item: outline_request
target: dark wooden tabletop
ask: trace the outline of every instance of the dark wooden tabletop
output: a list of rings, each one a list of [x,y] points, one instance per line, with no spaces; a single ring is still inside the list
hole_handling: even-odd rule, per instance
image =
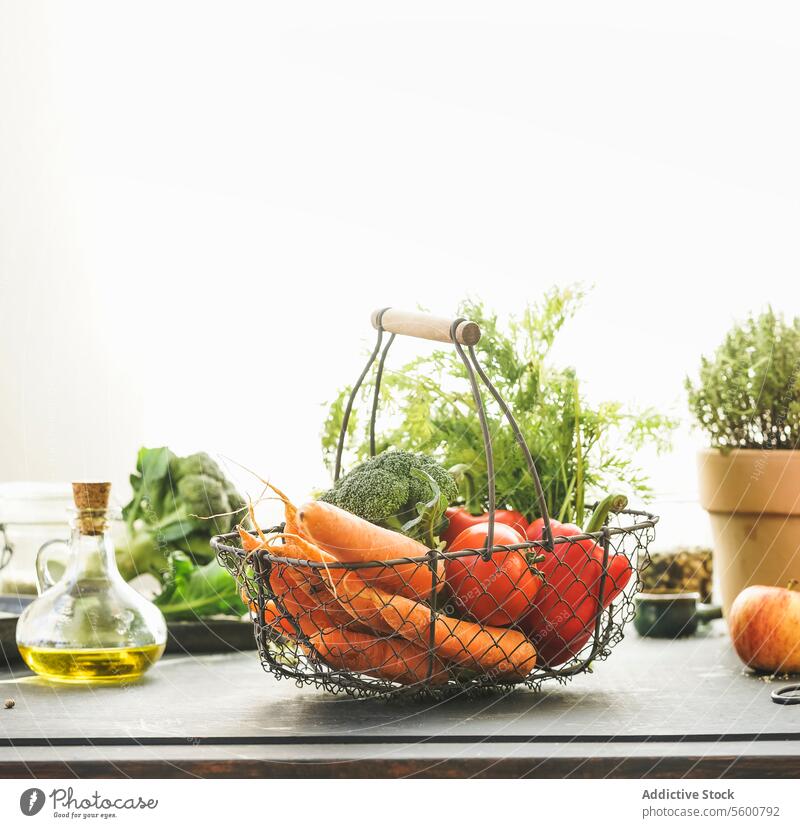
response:
[[[278,681],[263,672],[254,652],[223,655],[165,657],[142,681],[123,687],[51,685],[18,668],[0,672],[0,696],[16,700],[13,710],[0,709],[0,776],[317,776],[460,776],[541,777],[800,776],[800,706],[779,706],[770,701],[770,692],[785,682],[765,680],[746,673],[732,651],[721,621],[694,638],[670,642],[639,639],[633,631],[596,670],[564,686],[552,683],[537,693],[522,689],[510,695],[432,704],[348,699]]]

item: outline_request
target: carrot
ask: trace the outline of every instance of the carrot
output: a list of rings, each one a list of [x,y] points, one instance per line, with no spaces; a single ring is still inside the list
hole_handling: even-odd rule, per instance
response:
[[[367,585],[354,570],[329,569],[325,570],[341,604],[356,617],[373,626],[376,611],[389,628],[409,641],[427,647],[433,636],[433,650],[438,656],[451,662],[462,668],[485,673],[493,673],[510,678],[525,678],[536,664],[536,650],[529,640],[519,631],[461,620],[437,613],[433,619],[430,607],[420,602],[398,595],[392,595]],[[330,554],[299,537],[282,535],[288,541],[283,548],[287,555],[306,556],[310,559],[329,563],[336,562]]]
[[[327,610],[319,606],[313,609],[309,610],[298,604],[295,598],[296,591],[288,591],[282,598],[282,602],[287,611],[298,625],[304,635],[309,638],[317,633],[340,628],[336,618],[332,617]],[[352,619],[345,612],[347,623],[351,623]]]
[[[371,589],[355,572],[346,570],[340,567],[333,567],[322,570],[328,578],[331,590],[336,597],[337,603],[353,618],[374,631],[392,634],[393,628],[381,617],[380,608],[369,596]],[[339,563],[334,557],[300,536],[281,535],[286,542],[280,549],[283,554],[301,559],[305,558],[330,565]],[[361,590],[367,591],[367,597],[362,598]]]
[[[264,620],[266,624],[286,637],[296,638],[297,634],[297,630],[291,620],[284,611],[279,608],[275,600],[270,599],[265,602],[264,616]],[[242,597],[246,601],[251,612],[258,615],[258,604],[247,596],[243,590]]]
[[[286,564],[273,563],[270,568],[269,585],[273,593],[280,596],[285,594],[290,585],[285,576]],[[268,537],[259,532],[263,540],[260,540],[241,527],[238,528],[243,550],[251,552],[266,548]],[[319,586],[327,592],[327,588],[321,577],[307,572],[310,588]],[[315,600],[308,600],[300,594],[297,598],[298,603],[306,609],[311,610],[316,608],[320,602]]]
[[[445,683],[449,677],[446,667],[437,656],[430,659],[428,650],[400,637],[380,638],[366,632],[339,626],[331,626],[315,629],[314,625],[322,624],[325,617],[321,609],[310,614],[299,613],[296,618],[302,631],[315,651],[323,661],[333,668],[349,670],[404,684],[411,684],[427,681],[433,684]],[[275,629],[291,639],[296,640],[297,632],[290,620],[281,612],[274,601],[269,600],[265,608],[265,621]],[[291,598],[286,598],[287,610],[294,614],[294,608],[290,610]],[[312,655],[310,648],[304,645],[305,653]],[[427,679],[430,664],[431,678]],[[349,623],[356,624],[348,615]]]
[[[281,611],[273,600],[268,600],[265,607],[264,619],[267,624],[274,629],[284,635],[295,637],[297,632],[289,619]],[[257,613],[257,607],[254,602],[249,601],[250,609]]]
[[[296,523],[300,533],[277,533],[268,537],[259,532],[265,546],[281,539],[280,555],[324,563],[329,567],[322,570],[339,604],[353,617],[379,631],[397,633],[411,643],[427,648],[431,642],[435,655],[465,669],[519,680],[528,675],[536,664],[536,650],[529,640],[519,631],[465,621],[438,613],[432,617],[430,608],[416,599],[431,595],[431,571],[427,564],[402,564],[390,567],[367,567],[357,570],[346,570],[332,566],[341,561],[367,562],[420,556],[427,552],[422,545],[400,534],[384,529],[324,502],[310,502],[297,511],[285,495],[273,488],[284,501],[287,512],[287,524]]]
[[[365,631],[363,625],[356,620],[331,596],[331,606],[316,604],[298,569],[283,565],[276,580],[286,588],[278,591],[284,606],[323,661],[335,669],[344,669],[404,684],[427,682],[440,685],[448,680],[450,674],[438,656],[431,656],[426,648],[399,637],[379,638]],[[296,640],[297,632],[290,620],[271,599],[265,607],[265,622]],[[254,549],[252,535],[246,533],[251,540],[242,542]],[[369,612],[380,621],[380,616],[372,606]],[[301,605],[298,594],[306,599]],[[307,654],[311,655],[309,648],[304,646]]]
[[[237,530],[239,534],[243,550],[247,552],[254,552],[266,548],[269,539],[259,531],[259,538],[255,537],[248,531],[241,526],[237,526]]]
[[[460,667],[485,673],[494,673],[503,677],[523,679],[532,671],[536,663],[536,651],[532,643],[519,631],[461,620],[445,615],[438,615],[432,620],[430,608],[399,595],[382,596],[385,604],[380,614],[394,630],[408,640],[429,642],[433,633],[433,649],[437,654]]]
[[[236,527],[240,537],[243,549],[248,552],[256,551],[265,548],[267,544],[267,538],[256,520],[252,503],[249,503],[248,510],[250,520],[256,531],[258,537],[255,537],[241,526]],[[266,485],[274,491],[284,504],[285,519],[285,531],[293,533],[299,531],[297,520],[297,510],[285,494],[272,484],[264,481]],[[272,575],[280,573],[280,565],[275,564],[271,568],[270,582],[273,592],[277,592],[276,584],[272,583]]]
[[[298,510],[285,494],[271,483],[266,483],[283,502],[286,516],[285,529],[286,534],[303,536],[334,555],[337,560],[349,562],[385,561],[397,558],[420,558],[428,554],[428,549],[422,544],[397,532],[377,526],[333,505],[320,501],[309,502]],[[434,587],[431,566],[426,562],[385,567],[365,568],[359,571],[359,575],[372,585],[416,599],[424,600],[429,598]],[[444,561],[438,561],[436,569],[436,593],[444,587]],[[251,507],[250,514],[254,526],[258,529]],[[265,537],[259,528],[260,538]]]
[[[364,630],[369,629],[360,623],[337,601],[320,576],[308,568],[296,567],[272,563],[270,577],[270,587],[275,595],[280,597],[288,613],[294,617],[304,634],[308,636],[318,630],[343,626]],[[250,552],[263,547],[265,542],[260,541],[243,529],[239,528],[243,548]],[[254,602],[249,602],[252,609],[256,612]],[[280,548],[274,551],[281,553],[284,549]],[[292,626],[292,634],[296,633]]]
[[[313,501],[303,505],[297,512],[300,533],[340,561],[351,562],[386,561],[399,558],[418,558],[426,555],[428,551],[424,545],[397,532],[375,525],[331,504],[320,501]],[[427,562],[359,569],[358,576],[372,586],[418,600],[424,600],[430,597],[434,587],[431,567]],[[437,562],[437,581],[435,589],[439,591],[444,586],[444,562]]]
[[[287,585],[284,601],[286,607],[293,615],[307,613],[318,629],[338,628],[345,627],[369,632],[367,627],[354,618],[324,586],[322,590],[315,589],[304,577],[304,573],[287,565],[282,571],[282,579]]]
[[[437,655],[432,657],[428,650],[418,644],[396,637],[381,638],[374,635],[341,629],[330,631],[322,631],[309,637],[309,641],[326,663],[337,669],[342,669],[404,684],[413,684],[424,682],[435,684],[445,683],[449,677],[447,669]],[[428,679],[429,666],[432,673]]]
[[[311,610],[299,604],[296,598],[299,590],[291,588],[279,598],[286,612],[282,611],[275,600],[269,600],[265,606],[264,621],[272,627],[277,626],[295,639],[299,633],[292,622],[296,623],[301,633],[309,639],[316,635],[333,631],[344,631],[348,626],[358,627],[359,631],[365,629],[340,607],[335,615],[325,607],[317,605]],[[251,609],[257,612],[257,607],[251,601]]]
[[[254,552],[266,548],[267,544],[267,537],[258,529],[259,538],[255,537],[242,527],[237,525],[237,530],[239,534],[243,550],[247,552]],[[269,584],[273,593],[279,594],[278,584],[275,581],[280,565],[275,564],[270,568]]]

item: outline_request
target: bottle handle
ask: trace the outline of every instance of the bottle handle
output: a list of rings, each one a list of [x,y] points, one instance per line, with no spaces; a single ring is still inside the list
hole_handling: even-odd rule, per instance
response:
[[[69,548],[68,541],[61,539],[53,539],[42,544],[37,553],[35,566],[38,585],[40,594],[54,586],[63,574],[63,569],[59,577],[54,577],[50,570],[50,565],[55,559],[51,557],[51,550],[57,546],[63,546]],[[61,560],[63,567],[63,556]]]
[[[8,539],[6,527],[4,524],[0,523],[0,536],[2,536],[2,545],[0,548],[0,570],[7,566],[11,559],[14,553],[14,549]]]

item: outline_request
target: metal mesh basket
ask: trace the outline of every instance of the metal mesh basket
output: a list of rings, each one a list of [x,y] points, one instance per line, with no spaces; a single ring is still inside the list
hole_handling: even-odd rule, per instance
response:
[[[356,696],[422,695],[430,697],[508,689],[520,685],[536,688],[546,679],[567,680],[608,656],[633,614],[632,596],[639,588],[639,574],[644,568],[657,517],[643,511],[621,510],[597,532],[554,536],[536,467],[514,417],[478,363],[474,346],[481,334],[476,324],[460,318],[452,322],[385,309],[372,316],[378,341],[349,398],[344,415],[334,471],[338,480],[348,421],[357,392],[374,363],[378,360],[370,424],[370,447],[375,453],[375,424],[381,377],[388,350],[398,333],[453,343],[466,369],[482,430],[486,455],[489,514],[486,546],[452,552],[429,549],[424,555],[382,561],[348,562],[302,555],[282,536],[284,525],[273,527],[266,535],[275,536],[267,547],[254,532],[244,548],[237,532],[211,540],[222,564],[236,577],[248,598],[263,667],[278,677]],[[516,438],[534,482],[543,523],[542,538],[511,545],[494,544],[496,498],[492,447],[479,381],[497,402]],[[489,590],[486,586],[509,577],[503,559],[520,554],[540,565],[542,582],[533,599],[510,580],[503,590]],[[481,596],[483,624],[470,617],[448,587],[448,578],[463,580],[457,594],[464,598],[464,584]],[[479,576],[474,566],[477,555],[482,559]],[[498,592],[504,596],[501,603],[492,597]]]

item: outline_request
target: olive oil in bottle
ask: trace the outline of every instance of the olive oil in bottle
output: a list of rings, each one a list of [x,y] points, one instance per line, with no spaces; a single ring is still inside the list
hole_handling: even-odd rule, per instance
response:
[[[51,680],[70,683],[95,682],[106,682],[110,683],[138,678],[159,659],[164,650],[164,645],[151,645],[127,648],[95,649],[68,649],[31,647],[19,645],[19,651],[28,667],[38,674]]]
[[[46,557],[48,549],[44,546],[36,560],[41,595],[24,610],[17,625],[17,645],[24,660],[31,670],[47,679],[71,683],[96,682],[105,683],[124,682],[138,678],[161,657],[166,643],[166,625],[160,610],[126,583],[117,569],[109,524],[108,504],[110,483],[73,483],[73,493],[76,510],[69,547],[69,559],[63,574],[56,583],[50,577]]]

